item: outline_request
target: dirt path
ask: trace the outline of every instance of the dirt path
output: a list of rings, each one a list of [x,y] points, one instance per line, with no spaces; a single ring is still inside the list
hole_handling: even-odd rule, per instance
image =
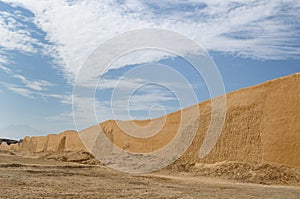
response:
[[[157,174],[134,175],[117,172],[101,166],[90,166],[73,163],[68,163],[28,158],[5,154],[0,154],[0,198],[62,198],[299,198],[300,194],[300,187],[276,186],[271,186],[251,184],[244,184],[218,180],[217,179]]]

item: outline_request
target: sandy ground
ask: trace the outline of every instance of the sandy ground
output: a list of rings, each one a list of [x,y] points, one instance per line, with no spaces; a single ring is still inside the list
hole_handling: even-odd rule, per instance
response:
[[[128,174],[115,171],[100,165],[83,165],[78,163],[62,162],[50,160],[35,159],[27,157],[23,157],[6,153],[0,153],[0,198],[100,198],[300,198],[300,187],[272,185],[265,185],[241,183],[211,178],[187,176],[181,174],[171,175],[163,172],[139,175]]]

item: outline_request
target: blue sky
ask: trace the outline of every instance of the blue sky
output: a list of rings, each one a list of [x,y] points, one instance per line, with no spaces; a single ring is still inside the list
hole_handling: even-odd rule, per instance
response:
[[[179,1],[166,0],[158,1],[144,1],[130,0],[102,1],[24,0],[9,0],[0,2],[0,137],[21,138],[25,135],[41,135],[60,132],[67,129],[75,129],[72,112],[72,95],[74,82],[81,67],[91,52],[102,43],[116,35],[139,28],[162,28],[177,32],[193,40],[205,48],[221,73],[226,91],[229,92],[300,71],[300,2],[295,0],[283,1],[279,0],[263,1],[252,0],[228,1],[199,1],[195,0]],[[171,85],[177,87],[183,85],[176,85],[175,78],[171,75],[160,73],[167,77],[165,86],[144,83],[159,75],[159,64],[167,65],[186,78],[195,91],[198,103],[210,97],[206,86],[201,76],[195,72],[189,63],[179,57],[167,55],[160,52],[148,55],[144,50],[137,54],[130,55],[121,61],[105,74],[101,74],[105,81],[104,85],[98,85],[95,104],[97,118],[101,121],[112,118],[110,101],[113,88],[117,81],[127,73],[144,64],[148,64],[145,68],[148,76],[139,76],[123,79],[122,85],[130,88],[138,86],[128,104],[131,109],[128,114],[127,107],[118,101],[125,100],[118,98],[115,119],[142,119],[159,116],[165,113],[176,111],[181,107],[185,107],[193,103],[188,96],[178,99],[167,86]],[[88,99],[82,99],[82,115],[91,110],[84,110],[85,103],[89,103]],[[92,125],[94,121],[86,121],[86,127]]]

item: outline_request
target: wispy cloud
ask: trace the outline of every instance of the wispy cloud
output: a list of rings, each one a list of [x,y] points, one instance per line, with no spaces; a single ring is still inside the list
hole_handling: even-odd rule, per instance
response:
[[[11,61],[7,58],[8,57],[0,53],[0,70],[1,70],[7,73],[11,73],[13,71],[8,67],[7,66],[10,62]]]
[[[31,88],[32,86],[27,87],[23,85],[13,84],[14,83],[1,82],[0,80],[0,87],[4,88],[17,94],[30,99],[40,99],[44,100],[51,99],[55,99],[59,101],[60,103],[65,104],[71,104],[72,102],[72,95],[67,93],[65,94],[55,94],[48,92],[43,92],[46,90],[41,90],[37,87],[33,87],[33,89]]]
[[[29,99],[34,99],[34,94],[31,90],[24,88],[21,87],[15,84],[8,83],[4,82],[0,82],[0,86],[1,86],[11,91],[24,97],[31,98]]]
[[[48,90],[48,87],[53,86],[53,84],[47,81],[41,80],[29,80],[25,77],[21,75],[17,74],[13,76],[14,78],[18,79],[23,83],[25,87],[33,90],[40,91],[44,91]]]
[[[261,1],[254,0],[226,1],[209,0],[201,1],[192,0],[184,1],[173,1],[169,0],[157,1],[137,1],[133,0],[119,1],[69,1],[57,0],[49,1],[43,0],[39,1],[31,0],[26,1],[20,0],[7,0],[15,5],[20,5],[30,10],[34,15],[34,23],[43,31],[47,33],[47,40],[55,45],[48,46],[48,53],[56,58],[62,69],[69,79],[73,79],[86,58],[97,46],[109,38],[120,33],[138,28],[152,27],[169,29],[183,34],[193,39],[211,51],[216,51],[261,59],[285,59],[299,57],[300,49],[298,45],[300,36],[300,15],[300,2],[293,0],[282,1],[278,0],[269,1],[265,0]],[[2,47],[34,52],[33,44],[39,43],[31,36],[30,32],[26,32],[26,27],[21,27],[13,21],[9,24],[2,23],[1,27],[3,42]],[[150,61],[166,55],[158,54],[153,54],[152,57],[148,56],[146,61]],[[139,63],[144,60],[133,57],[126,63]],[[1,15],[2,20],[12,14]]]
[[[103,78],[99,80],[99,84],[97,88],[99,90],[109,89],[113,89],[118,88],[119,90],[123,90],[135,88],[138,88],[142,86],[146,83],[145,79],[139,78],[138,77],[134,78],[122,77],[120,78]],[[91,88],[93,88],[96,86],[94,85],[90,85]]]
[[[10,68],[3,66],[0,65],[0,70],[1,70],[7,73],[11,73],[12,71]]]
[[[34,53],[38,52],[38,47],[42,47],[44,44],[40,41],[34,36],[37,36],[34,31],[35,31],[30,25],[34,19],[33,20],[33,16],[24,15],[20,11],[16,6],[5,4],[5,5],[15,9],[6,10],[0,9],[0,30],[1,28],[0,36],[1,40],[0,41],[0,46],[2,50],[9,51],[18,51],[26,53]],[[1,7],[2,7],[4,3],[0,1]]]
[[[64,94],[54,94],[46,93],[48,94],[42,93],[40,95],[46,98],[52,98],[58,100],[60,103],[65,104],[71,105],[72,103],[72,94],[68,93]]]

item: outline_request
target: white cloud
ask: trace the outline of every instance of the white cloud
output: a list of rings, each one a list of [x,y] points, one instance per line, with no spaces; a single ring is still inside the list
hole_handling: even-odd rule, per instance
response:
[[[6,2],[13,2],[23,6],[32,11],[35,15],[34,19],[37,26],[47,33],[47,39],[55,45],[48,48],[48,53],[54,56],[61,65],[61,69],[67,76],[69,80],[73,80],[83,62],[87,57],[97,46],[113,36],[123,32],[139,28],[153,27],[170,29],[183,34],[195,40],[209,50],[235,54],[262,59],[287,59],[293,57],[299,57],[300,53],[299,46],[294,45],[299,39],[300,35],[299,24],[300,2],[291,0],[258,1],[254,0],[226,1],[209,0],[201,1],[192,0],[186,1],[136,1],[132,0],[116,1],[71,1],[55,0],[51,1],[43,0],[39,1],[31,0],[10,0]],[[14,31],[8,34],[3,33],[9,29],[4,26],[2,35],[7,49],[11,47],[28,51],[34,51],[30,44],[36,42],[26,31],[21,33]],[[139,63],[144,61],[135,57],[127,58],[127,63]],[[146,62],[165,56],[155,54],[147,57]]]
[[[9,63],[9,59],[5,56],[1,54],[0,55],[0,63],[4,65]]]
[[[0,65],[0,70],[1,70],[7,73],[11,73],[12,71],[10,68],[3,66]]]
[[[122,77],[119,79],[113,78],[115,79],[110,78],[106,78],[100,79],[99,84],[97,88],[98,90],[111,89],[117,88],[121,90],[127,89],[136,88],[143,86],[145,84],[145,80],[140,78],[132,78]],[[93,87],[94,89],[94,85],[90,85],[92,89]]]
[[[49,85],[50,86],[53,86],[53,84],[47,81],[41,80],[29,80],[25,77],[21,75],[16,74],[16,75],[12,76],[17,79],[18,79],[23,83],[25,87],[36,91],[43,91],[48,90]]]
[[[1,70],[7,73],[11,73],[13,71],[8,67],[7,66],[10,62],[8,58],[0,52],[0,70]]]
[[[22,23],[29,20],[29,19],[15,12],[11,13],[13,12],[0,11],[0,30],[1,28],[0,36],[1,40],[0,41],[0,47],[7,51],[12,51],[14,50],[26,53],[36,53],[37,51],[37,46],[43,46],[43,45],[38,39],[34,38],[32,34],[32,31],[26,24]],[[24,21],[22,22],[18,21],[20,20]]]
[[[6,89],[11,91],[24,97],[31,98],[29,99],[34,99],[34,93],[31,91],[25,88],[23,88],[17,85],[9,83],[4,82],[0,82],[0,86],[2,86],[6,88]]]
[[[48,94],[42,93],[40,93],[41,96],[45,98],[53,98],[59,100],[60,103],[65,104],[71,105],[72,103],[72,95],[70,94],[54,94],[46,93]]]
[[[16,93],[25,97],[31,98],[32,99],[34,98],[32,92],[30,90],[23,88],[11,86],[9,87],[8,88],[8,89]]]
[[[2,87],[17,94],[30,99],[35,99],[37,98],[45,100],[49,99],[55,99],[59,101],[60,103],[65,104],[72,104],[72,95],[70,94],[61,94],[63,95],[58,94],[54,94],[47,92],[48,93],[42,92],[45,90],[39,90],[39,87],[32,87],[36,89],[32,89],[31,87],[26,87],[26,85],[23,86],[11,83],[3,82],[0,81],[0,87]]]

